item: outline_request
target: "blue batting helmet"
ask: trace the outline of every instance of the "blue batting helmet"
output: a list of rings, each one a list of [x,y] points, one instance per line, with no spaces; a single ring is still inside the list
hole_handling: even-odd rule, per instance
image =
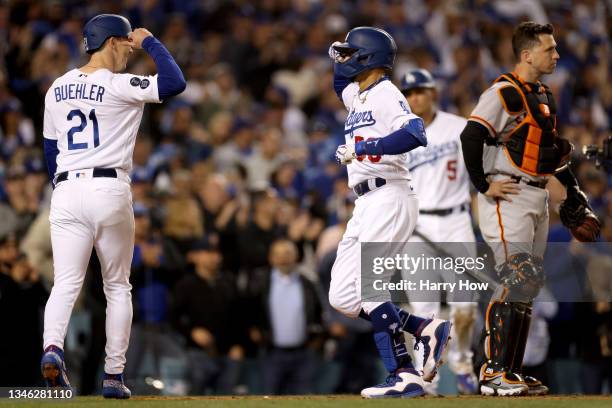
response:
[[[345,62],[336,64],[336,68],[339,74],[347,78],[353,78],[365,70],[379,67],[388,69],[392,69],[397,49],[394,39],[385,31],[381,29],[372,27],[358,27],[351,30],[347,35],[344,43],[334,46],[334,49],[342,54],[351,54],[350,58]]]
[[[84,28],[83,33],[84,37],[85,51],[90,54],[101,48],[104,42],[110,37],[127,37],[132,30],[130,22],[125,17],[114,14],[101,14],[94,17],[87,22]]]
[[[402,76],[400,83],[400,90],[403,92],[414,89],[419,88],[436,88],[436,84],[434,79],[430,72],[424,69],[417,69],[408,72]]]

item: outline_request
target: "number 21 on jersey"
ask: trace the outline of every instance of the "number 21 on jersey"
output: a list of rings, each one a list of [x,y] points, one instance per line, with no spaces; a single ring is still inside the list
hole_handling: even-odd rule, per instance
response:
[[[77,125],[72,127],[67,133],[68,141],[68,150],[72,150],[87,149],[90,145],[86,142],[74,142],[75,135],[84,131],[88,124],[86,115],[80,109],[74,109],[68,113],[67,118],[68,121],[72,121],[74,118],[78,118],[81,122]],[[99,147],[99,131],[97,118],[95,113],[95,109],[92,109],[89,114],[89,119],[92,123],[93,129],[93,144],[94,148]]]
[[[375,163],[379,162],[381,160],[381,156],[379,155],[360,155],[356,157],[359,162],[360,162],[364,160],[367,156],[367,158],[370,162]],[[355,145],[359,142],[364,140],[364,137],[355,135],[354,139]],[[366,140],[370,140],[374,138],[369,138]]]

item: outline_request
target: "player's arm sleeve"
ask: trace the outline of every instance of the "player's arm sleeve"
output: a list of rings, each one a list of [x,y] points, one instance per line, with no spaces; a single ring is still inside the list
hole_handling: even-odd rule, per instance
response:
[[[347,78],[339,73],[337,69],[337,63],[334,63],[334,67],[333,86],[336,93],[339,98],[343,101],[343,97],[342,95],[345,88],[352,82],[350,78]]]
[[[355,153],[358,155],[395,155],[405,153],[421,146],[427,146],[427,140],[423,120],[419,117],[414,117],[407,122],[403,127],[382,138],[375,138],[359,142],[355,146]]]
[[[412,113],[406,100],[398,91],[398,95],[392,96],[397,98],[397,103],[391,103],[385,101],[385,115],[390,124],[391,129],[397,129],[386,136],[381,138],[375,138],[360,142],[355,145],[355,152],[359,155],[395,155],[405,153],[421,146],[427,146],[427,139],[423,120],[419,117]]]
[[[44,112],[43,129],[44,147],[43,145],[47,166],[49,180],[52,181],[57,170],[57,157],[59,153],[59,150],[57,146],[58,142],[52,115],[47,106],[46,105]]]
[[[159,40],[151,35],[143,40],[142,45],[143,49],[150,55],[155,62],[158,74],[157,79],[158,98],[161,100],[177,95],[184,91],[186,84],[185,79],[181,70],[167,49]]]
[[[479,192],[484,194],[489,188],[483,165],[483,154],[485,141],[489,134],[489,130],[478,121],[469,120],[460,137],[463,155],[465,165],[472,183]]]
[[[575,176],[568,166],[565,169],[555,174],[555,177],[567,188],[578,186],[578,182]]]
[[[59,153],[59,150],[57,146],[57,140],[47,139],[49,138],[44,138],[44,151],[46,160],[49,179],[51,182],[54,178],[55,174],[57,170],[57,157]]]

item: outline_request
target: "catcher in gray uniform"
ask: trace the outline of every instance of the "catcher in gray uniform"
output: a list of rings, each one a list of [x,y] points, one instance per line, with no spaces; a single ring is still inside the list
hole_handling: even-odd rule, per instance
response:
[[[502,284],[491,300],[487,309],[485,331],[485,362],[480,369],[480,393],[487,395],[540,395],[548,392],[548,388],[535,378],[521,375],[523,357],[531,318],[532,302],[544,282],[542,262],[548,236],[548,193],[545,187],[549,178],[554,176],[567,188],[567,197],[560,207],[561,220],[579,241],[594,241],[599,233],[600,223],[592,211],[574,176],[568,168],[568,162],[572,148],[571,144],[557,134],[555,101],[549,88],[539,80],[543,75],[552,73],[558,60],[552,25],[543,25],[532,22],[523,22],[516,27],[512,39],[513,49],[517,62],[513,72],[503,74],[481,96],[461,136],[463,155],[471,180],[478,192],[479,225],[485,239],[495,253],[498,274]]]

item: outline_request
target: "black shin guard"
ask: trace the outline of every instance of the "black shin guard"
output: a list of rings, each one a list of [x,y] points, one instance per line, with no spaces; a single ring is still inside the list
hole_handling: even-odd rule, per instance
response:
[[[511,256],[508,260],[498,271],[502,284],[495,293],[487,310],[485,332],[485,349],[486,363],[483,375],[512,371],[520,373],[529,329],[531,314],[531,303],[544,283],[544,276],[541,259],[526,253],[519,253]]]
[[[522,317],[521,326],[517,338],[517,342],[515,354],[509,369],[510,371],[518,374],[522,374],[522,365],[528,336],[530,327],[532,308],[532,303],[518,303],[515,307],[521,311]]]
[[[518,349],[520,333],[525,314],[525,308],[523,303],[514,303],[499,301],[490,302],[487,310],[486,319],[485,355],[487,360],[486,374],[491,374],[495,372],[508,371],[513,364]],[[524,346],[521,352],[524,353]]]

